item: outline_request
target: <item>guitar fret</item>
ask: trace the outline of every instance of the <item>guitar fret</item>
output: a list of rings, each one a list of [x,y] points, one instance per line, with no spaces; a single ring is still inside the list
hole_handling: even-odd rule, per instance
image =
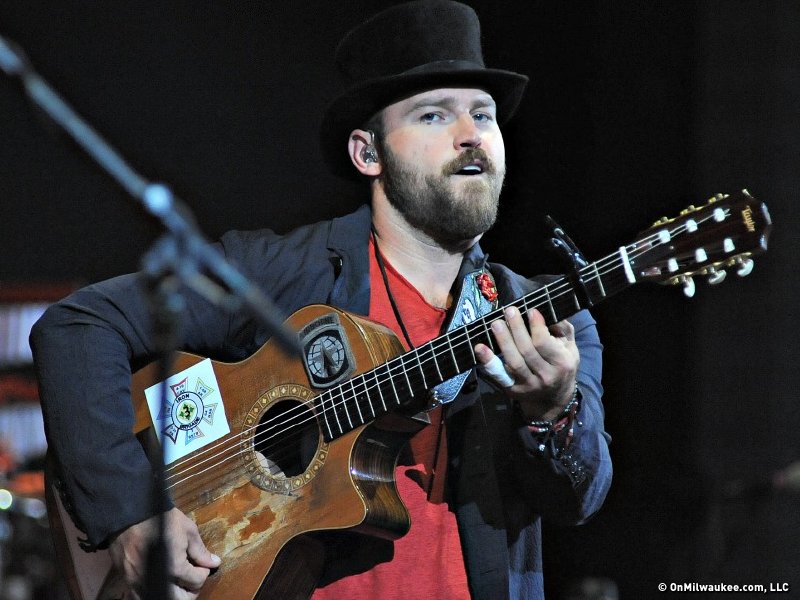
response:
[[[405,361],[401,356],[401,364],[402,372],[406,380],[407,385],[412,398],[414,397],[413,387],[411,384],[409,377],[408,371],[406,368]],[[398,403],[401,404],[400,400]]]
[[[359,419],[362,424],[365,422],[363,415],[360,408],[360,404],[358,400],[358,395],[356,391],[354,383],[355,379],[349,380],[351,389],[353,393],[353,401],[357,410]]]
[[[339,429],[340,434],[344,433],[344,429],[342,425],[341,421],[339,417],[339,413],[340,405],[336,402],[332,393],[331,394],[331,407],[336,418]]]
[[[457,349],[460,353],[463,349],[463,341],[459,341],[459,345],[454,345],[451,337],[447,336],[446,340],[443,340],[446,345],[442,346],[440,357],[446,359],[440,366],[440,378],[444,381],[463,371],[456,353]]]
[[[419,350],[415,350],[413,353],[417,363],[417,368],[419,371],[422,378],[423,386],[424,389],[428,389],[428,386],[423,366],[421,361],[420,354]]]
[[[370,411],[372,413],[373,419],[376,415],[370,394],[370,388],[368,384],[367,385],[366,375],[362,375],[360,378],[363,388],[364,401],[368,404]]]
[[[394,378],[390,374],[388,378],[389,382],[390,382],[397,406],[401,404],[401,400],[396,387]],[[386,365],[387,374],[389,372],[388,363],[385,363]]]
[[[373,378],[375,382],[375,386],[378,391],[381,403],[384,412],[388,412],[388,410],[381,387],[381,385],[377,375],[377,368],[373,372]],[[373,408],[373,416],[375,416],[374,406]]]
[[[349,428],[348,426],[349,416],[347,410],[347,398],[346,394],[343,390],[339,400],[337,401],[336,406],[336,411],[340,414],[340,419],[343,425],[343,433],[349,431],[353,428],[352,422],[350,422]]]
[[[333,439],[333,433],[330,422],[328,416],[328,411],[325,406],[325,402],[324,397],[327,392],[323,392],[319,397],[320,398],[319,411],[324,420],[328,430],[328,434],[329,438]],[[340,431],[341,433],[341,426]]]
[[[593,302],[596,304],[603,301],[607,296],[607,292],[603,283],[598,273],[598,276],[591,279],[587,285],[587,286],[591,291],[593,295]]]
[[[472,365],[477,364],[477,358],[474,352],[474,344],[468,332],[467,333],[467,339],[466,343],[472,360]],[[461,371],[461,367],[459,367],[458,370]]]
[[[460,367],[457,361],[452,343],[451,337],[449,333],[446,336],[447,346],[449,350],[450,355],[453,362],[454,368],[456,372],[460,372]]]
[[[442,382],[446,379],[443,375],[438,361],[437,354],[433,349],[433,346],[429,344],[431,348],[431,353],[434,365],[438,376],[439,382]]]
[[[594,270],[596,276],[595,278],[598,284],[599,290],[602,298],[606,298],[606,294],[602,279],[597,267],[597,263],[593,263],[592,266]]]
[[[630,284],[635,283],[636,279],[633,273],[630,263],[627,251],[625,247],[621,246],[618,251],[622,260],[622,264],[624,269],[626,278]]]
[[[353,428],[353,424],[349,412],[347,405],[348,403],[347,399],[343,396],[342,399],[341,405],[344,410],[346,417],[351,429]],[[348,382],[350,383],[352,387],[352,381]]]
[[[366,378],[369,373],[366,373],[361,378],[364,384],[365,398],[369,405],[370,410],[373,418],[377,417],[370,393],[371,386],[367,384]],[[374,373],[373,378],[374,380]]]
[[[361,411],[367,417],[369,417],[369,412],[373,412],[372,407],[371,401],[369,395],[369,389],[365,378],[363,375],[359,377],[360,384],[359,388],[361,391],[357,397],[357,405],[360,407],[363,402],[367,404],[370,410],[369,411],[365,408]],[[362,423],[366,423],[367,419],[362,417]]]
[[[359,377],[360,383],[360,389],[362,390],[357,398],[357,405],[360,407],[362,403],[366,403],[370,407],[370,411],[372,411],[370,398],[369,397],[369,390],[366,381],[365,377],[363,375]],[[363,410],[363,414],[367,417],[370,415],[366,408]],[[362,417],[362,423],[366,423],[367,419]]]
[[[554,308],[550,294],[549,285],[543,287],[545,292],[546,296],[547,303],[549,306],[552,317],[554,323],[559,321]]]
[[[480,322],[483,326],[487,346],[493,351],[495,351],[495,347],[493,337],[490,330],[487,319],[483,316],[480,320]]]

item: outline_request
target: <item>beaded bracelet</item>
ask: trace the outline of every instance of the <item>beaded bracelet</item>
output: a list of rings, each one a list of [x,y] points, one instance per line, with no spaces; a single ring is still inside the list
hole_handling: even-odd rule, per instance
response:
[[[543,453],[551,441],[559,441],[560,450],[566,449],[573,439],[575,418],[580,409],[582,397],[580,390],[576,384],[572,397],[560,415],[552,420],[527,420],[520,410],[528,428],[538,439],[538,450]],[[578,425],[583,426],[579,420]]]

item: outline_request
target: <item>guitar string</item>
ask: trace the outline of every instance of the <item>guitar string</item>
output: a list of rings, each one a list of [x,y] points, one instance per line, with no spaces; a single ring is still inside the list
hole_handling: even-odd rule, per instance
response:
[[[349,397],[349,392],[345,391],[341,394],[342,400],[336,404],[332,404],[329,408],[323,405],[322,412],[329,412],[338,408],[342,405],[351,402],[354,398],[358,404],[358,394],[363,393],[369,395],[370,391],[374,390],[376,386],[371,387],[366,383],[365,376],[375,371],[382,366],[386,366],[386,372],[391,378],[408,371],[409,364],[414,363],[413,367],[422,367],[422,362],[406,355],[401,355],[369,372],[359,375],[358,388],[351,382],[353,396]],[[177,468],[189,461],[189,459],[176,464],[170,469],[171,473],[168,479],[172,479],[184,474],[190,469],[194,469],[203,463],[221,457],[225,452],[229,453],[238,449],[234,454],[230,454],[222,460],[217,463],[209,465],[202,471],[190,475],[197,476],[205,472],[209,469],[218,466],[224,462],[235,458],[241,454],[250,452],[250,447],[242,450],[240,446],[241,442],[231,438],[229,438],[209,448],[204,453],[212,452],[225,444],[231,444],[231,446],[216,455],[208,457],[198,462],[197,460],[198,456],[195,456],[191,462],[196,462],[190,468],[183,471],[176,471]],[[275,418],[283,420],[277,425],[284,425],[283,429],[276,432],[270,430],[275,428],[268,425],[272,425],[269,421],[263,422],[264,430],[258,434],[253,436],[253,443],[259,435],[263,442],[282,434],[292,428],[296,429],[304,424],[313,422],[316,426],[316,419],[313,413],[304,421],[293,423],[288,427],[284,426],[290,421],[300,418],[311,411],[303,404],[301,404],[296,407],[297,414],[286,420],[289,415],[289,411]],[[439,348],[454,346],[453,341],[457,343],[472,339],[469,334],[460,333],[458,337],[464,338],[461,340],[451,340],[444,341],[440,338]],[[426,364],[432,361],[436,362],[436,345],[432,345],[427,352],[432,357],[424,359]],[[333,402],[335,395],[332,390],[326,390],[316,397],[329,395]],[[253,428],[249,428],[242,431],[237,437],[249,436]],[[558,293],[554,292],[550,294],[550,299],[557,299],[565,294],[564,292]],[[496,311],[485,316],[484,319],[491,317],[495,313],[498,317],[500,311]],[[182,480],[169,485],[172,487],[182,482]],[[560,286],[559,290],[569,288],[565,285]],[[302,431],[298,431],[297,434],[302,436]],[[370,403],[371,409],[374,412],[371,401]],[[282,443],[287,441],[282,437]],[[525,302],[526,307],[529,302]],[[398,403],[401,400],[397,398]],[[268,436],[266,440],[262,439]],[[314,429],[318,429],[315,425]]]
[[[449,336],[442,336],[436,340],[442,342],[438,344],[431,344],[431,346],[428,353],[434,355],[432,358],[426,358],[424,359],[426,363],[431,360],[435,361],[436,350],[440,350],[443,347],[449,347],[463,341],[463,340],[457,338],[461,337],[468,340],[470,336],[463,336],[463,334],[458,334],[460,335],[454,339],[445,340],[443,339]],[[392,363],[403,363],[415,361],[415,358],[410,359],[404,354],[383,364],[388,366],[388,374],[391,376],[395,376],[399,373],[407,371],[406,364],[397,365]],[[555,293],[551,293],[551,298],[557,299],[565,294],[561,293]],[[332,395],[330,390],[326,390],[317,395],[317,397],[324,396],[327,394]],[[499,312],[498,310],[483,317],[485,318],[491,317]],[[325,410],[330,410],[334,408],[338,408],[338,404],[328,408]],[[426,349],[427,345],[416,349],[419,351]],[[563,285],[557,290],[565,289],[569,286]],[[214,450],[214,446],[206,449],[206,451]],[[249,433],[246,429],[241,435],[249,434]],[[384,365],[380,365],[375,369],[379,368]],[[285,418],[285,414],[280,416]],[[179,466],[179,462],[174,466]]]
[[[349,402],[355,399],[356,403],[359,403],[357,398],[360,391],[356,390],[354,385],[351,386],[355,395],[353,398],[346,398],[346,394],[342,396],[343,400],[339,404]],[[436,361],[436,352],[432,346],[429,350],[429,354],[431,354],[431,358],[424,359],[427,362],[431,360]],[[315,417],[312,413],[309,419],[303,422],[293,424],[290,426],[296,428],[300,425],[307,422],[315,421]],[[369,394],[371,387],[370,389],[365,381],[361,381],[359,386],[363,387],[363,391]],[[523,304],[527,309],[527,306],[531,300],[536,301],[531,297],[533,294],[530,295],[523,298]],[[399,368],[402,370],[406,370],[406,365],[404,360],[399,361],[392,361],[395,362],[400,362]],[[304,412],[312,412],[308,408],[303,405],[297,407]],[[553,298],[557,298],[564,295],[563,293],[554,293],[549,295]],[[609,266],[605,263],[603,274],[606,274],[611,271],[607,267]],[[562,285],[553,289],[556,290],[562,289],[566,286]],[[646,238],[645,238],[638,243],[650,241]],[[611,262],[622,262],[621,258],[617,261],[616,255],[615,260]],[[268,430],[262,433],[265,435],[269,435],[270,433]],[[372,407],[371,400],[367,396],[367,401],[369,402],[371,407]],[[601,264],[604,261],[598,261],[594,266]],[[634,252],[630,254],[635,257],[639,255]],[[391,371],[396,369],[392,368],[387,370],[387,372],[391,373]],[[419,364],[414,366],[421,366],[420,360],[416,362]],[[650,237],[654,239],[658,239],[656,235]],[[281,419],[285,418],[286,414],[280,416]],[[318,426],[313,428],[318,431]],[[234,458],[236,455],[228,457],[229,458]],[[453,344],[449,341],[448,346]],[[604,260],[608,263],[608,259],[602,259]],[[371,409],[374,415],[374,408]],[[367,375],[363,373],[361,379],[363,379],[363,375]],[[332,406],[335,410],[336,405]],[[362,418],[362,425],[364,422]],[[241,451],[238,453],[236,454],[241,454]],[[637,246],[633,246],[634,249]],[[441,337],[446,337],[445,335]],[[282,433],[281,431],[277,433]],[[489,316],[491,315],[486,315]],[[423,376],[424,378],[424,373]],[[341,428],[340,431],[341,433]],[[231,440],[226,440],[229,441]]]
[[[357,399],[359,391],[355,390],[355,386],[352,386],[355,397],[353,398],[347,398],[345,395],[340,403],[349,402],[355,398],[357,404],[359,399]],[[431,360],[436,361],[436,354],[435,350],[432,346],[429,351],[432,357],[424,360],[427,362]],[[364,388],[363,391],[369,394],[370,390],[365,381],[360,382],[360,386]],[[535,300],[529,296],[528,296],[523,299],[523,304],[526,308],[530,300]],[[554,293],[550,294],[551,298],[557,298],[564,295],[563,293]],[[401,363],[399,366],[401,370],[405,370],[406,366],[405,361],[396,361]],[[312,412],[306,406],[302,406],[297,407],[304,412]],[[607,264],[604,267],[604,274],[606,274],[610,271]],[[296,423],[290,426],[296,428],[305,422],[300,422],[301,423]],[[313,413],[312,413],[310,418],[305,421],[306,422],[315,420]],[[557,287],[553,289],[556,290],[562,289],[566,286],[562,285],[560,288]],[[269,435],[270,432],[268,430],[262,433],[265,435]],[[620,258],[618,261],[615,255],[615,260],[612,262],[622,262]],[[368,396],[367,400],[369,403],[372,408],[372,404]],[[640,243],[643,242],[648,241],[646,237],[645,239],[641,240]],[[448,346],[452,345],[452,341],[448,341]],[[285,418],[286,414],[280,416],[281,419]],[[419,359],[416,363],[421,366]],[[657,236],[651,236],[655,239],[657,239]],[[595,265],[599,264],[603,261],[599,261]],[[392,369],[388,369],[387,372],[391,372]],[[374,408],[371,409],[374,415]],[[637,256],[634,253],[633,256]],[[362,418],[362,424],[364,422]],[[318,429],[316,426],[314,429]],[[607,259],[605,259],[607,263]],[[236,457],[235,456],[229,458]],[[341,433],[341,427],[340,430]]]
[[[381,384],[371,386],[366,382],[365,376],[376,371],[382,366],[386,366],[386,372],[391,377],[408,370],[406,362],[406,355],[402,355],[385,363],[366,373],[364,373],[350,381],[353,396],[349,397],[347,392],[343,391],[341,395],[341,399],[338,404],[334,403],[329,407],[322,407],[322,413],[334,411],[342,405],[355,401],[360,414],[360,403],[358,399],[359,394],[363,393],[367,395],[366,399],[374,416],[374,407],[368,394]],[[310,415],[305,420],[294,423],[277,432],[269,431],[274,428],[268,420],[258,425],[264,426],[264,431],[253,436],[253,443],[260,435],[263,439],[266,435],[266,440],[260,440],[261,443],[267,441],[292,429],[296,429],[304,424],[313,423],[316,425],[312,429],[319,430],[316,417],[313,411],[307,406],[301,403],[296,408],[299,414],[290,417],[289,421],[299,418],[306,414]],[[586,273],[589,281],[599,280],[601,275],[606,275],[619,267],[624,261],[617,252],[584,268],[583,271],[588,271],[591,273]],[[522,302],[525,313],[531,303],[541,299],[541,295],[536,292],[545,291],[549,292],[547,302],[550,303],[554,300],[562,297],[574,291],[568,281],[561,280],[556,287],[551,290],[545,290],[550,286],[546,286],[516,301],[512,304]],[[189,468],[195,468],[205,462],[218,458],[231,450],[239,449],[236,453],[225,458],[220,462],[208,466],[206,470],[217,466],[244,453],[249,452],[249,448],[244,450],[240,448],[241,441],[236,441],[230,437],[213,446],[205,450],[200,454],[211,452],[223,445],[233,442],[232,446],[213,456],[208,457],[198,463],[196,460],[199,455],[194,457],[191,462],[195,463]],[[629,261],[636,258],[641,255],[652,250],[659,245],[664,243],[660,241],[659,233],[655,233],[641,239],[627,248],[629,255]],[[427,351],[430,357],[424,359],[424,363],[429,367],[431,361],[436,363],[437,351],[444,347],[449,349],[455,344],[463,343],[463,340],[455,340],[450,339],[444,340],[449,337],[445,335],[433,341],[441,341],[437,350],[436,344],[429,344]],[[286,418],[290,410],[278,416],[271,419],[274,421],[279,421],[276,425],[284,425],[288,422]],[[417,363],[412,365],[414,369],[422,369],[423,365],[421,355],[417,361],[417,357],[410,359]],[[681,226],[670,232],[673,237],[682,233],[687,229],[685,226]],[[241,433],[233,437],[240,437],[249,436],[251,431],[258,426],[241,431]],[[660,243],[645,248],[640,251],[638,250],[642,244],[648,245],[655,241]],[[188,471],[188,469],[181,472],[170,473],[172,477],[182,475]],[[485,316],[480,321],[485,321],[494,314],[501,311],[495,311]],[[363,389],[357,390],[355,384],[351,383],[359,378],[358,386]],[[333,390],[327,390],[315,396],[318,398]],[[170,484],[169,488],[180,484],[187,479]],[[198,473],[190,474],[187,478],[202,474],[205,470]],[[177,463],[172,467],[171,472],[182,464]],[[303,435],[302,430],[293,435]],[[465,339],[470,340],[469,334],[467,334]],[[286,439],[282,437],[281,442],[285,443]],[[367,422],[362,419],[361,425]],[[401,363],[390,366],[391,363]],[[331,401],[333,401],[333,394],[331,393]],[[327,418],[331,415],[325,415],[327,424]],[[533,304],[534,308],[540,304]],[[426,378],[423,372],[421,377]],[[332,429],[330,426],[329,430],[332,434]],[[437,372],[440,371],[437,364]],[[340,434],[343,433],[340,426]],[[539,295],[538,299],[533,297]],[[265,448],[268,451],[272,448]],[[463,333],[458,335],[463,337]],[[419,349],[426,348],[424,346]]]
[[[190,474],[183,481],[196,477],[228,460],[232,460],[242,453],[250,453],[250,447],[243,450],[239,447],[239,451],[229,455],[223,460],[208,466],[203,471]],[[306,420],[297,422],[291,425],[295,428],[295,437],[304,435],[304,431],[301,428],[304,423],[312,423],[315,425],[309,429],[318,435],[319,430],[314,415],[311,414]],[[239,465],[235,471],[223,473],[224,477],[236,477],[238,473],[241,473],[247,470],[246,465]],[[368,384],[363,380],[359,382],[358,388],[362,388],[368,395],[370,390]],[[192,490],[183,490],[179,495],[176,494],[176,501],[180,500],[182,496],[192,494]],[[280,460],[267,450],[263,451],[269,456],[276,459],[272,462],[280,464]],[[399,369],[405,369],[407,365],[407,361],[399,361]],[[307,407],[301,406],[299,408],[305,415],[310,413]],[[288,441],[286,436],[283,436],[280,441],[285,445]],[[285,427],[277,433],[279,435],[286,432],[289,428]],[[354,386],[353,390],[356,396],[361,391]],[[302,418],[302,415],[296,414],[292,419]],[[183,482],[179,481],[173,483],[170,488]],[[268,430],[263,432],[266,436],[272,433]],[[345,397],[342,402],[348,402],[351,400]],[[397,371],[397,368],[391,368],[387,371]],[[198,481],[197,484],[203,484],[203,481]],[[269,441],[269,439],[263,441]]]
[[[302,426],[303,422],[299,420],[299,422],[294,423],[296,434],[296,436],[300,436],[304,435]],[[314,427],[311,430],[316,438],[319,434],[319,428],[314,420],[313,414],[305,421],[310,421],[314,423]],[[235,471],[231,473],[227,473],[227,477],[239,477]],[[243,466],[237,469],[242,472],[245,470]],[[287,443],[286,436],[280,441]],[[358,383],[362,388],[364,384],[362,381]],[[263,450],[269,455],[270,455],[269,450]],[[278,463],[280,459],[273,456]],[[270,470],[270,473],[274,475],[276,473]],[[196,483],[200,484],[204,482],[199,481]],[[194,476],[199,475],[199,473],[195,473]],[[297,421],[297,414],[294,420]],[[227,458],[234,458],[232,455]],[[283,475],[283,473],[279,472],[277,474],[278,474]],[[297,473],[293,473],[290,475],[295,475]],[[300,469],[299,473],[304,469]],[[267,431],[268,435],[271,432]]]
[[[304,421],[299,421],[291,425],[296,428],[295,429],[294,437],[302,436],[306,434],[302,426],[304,423],[313,422],[315,427],[309,428],[314,434],[318,435],[319,430],[314,419],[313,414],[310,414],[310,417]],[[264,450],[268,455],[275,459],[275,463],[280,463],[280,458],[274,456],[274,454],[269,452],[269,450]],[[286,435],[283,435],[280,441],[285,444],[290,441]],[[232,455],[230,453],[226,460],[235,458],[237,455],[242,453],[241,449],[240,452]],[[303,417],[296,413],[292,420],[296,420]],[[309,411],[304,407],[300,407],[300,409],[305,410],[304,414],[309,414]],[[286,434],[287,428],[284,428],[280,433]],[[270,431],[266,431],[264,435],[269,435]],[[199,475],[203,473],[195,473],[193,475]],[[249,447],[244,451],[249,452]],[[219,465],[210,465],[210,467],[217,466]],[[222,460],[219,464],[226,461]]]

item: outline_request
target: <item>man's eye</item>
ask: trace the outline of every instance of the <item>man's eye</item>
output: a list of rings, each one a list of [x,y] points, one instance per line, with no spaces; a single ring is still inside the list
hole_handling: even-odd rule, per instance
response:
[[[441,120],[441,116],[437,113],[426,113],[421,116],[421,121],[425,123],[432,123]]]
[[[486,113],[476,113],[473,115],[473,119],[477,122],[484,123],[489,122],[492,120],[492,116],[490,114]]]

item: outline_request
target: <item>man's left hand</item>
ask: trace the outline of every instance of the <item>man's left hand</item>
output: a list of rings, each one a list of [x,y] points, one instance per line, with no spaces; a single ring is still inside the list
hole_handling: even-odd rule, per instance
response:
[[[575,388],[576,375],[580,359],[572,324],[565,320],[548,327],[542,314],[536,308],[528,311],[528,325],[516,307],[511,306],[504,310],[505,319],[498,319],[491,324],[492,331],[503,359],[505,369],[511,379],[505,382],[506,391],[518,403],[524,415],[530,419],[550,420],[558,416],[571,399]],[[486,344],[476,344],[475,351],[479,364],[486,366],[496,357],[495,353]]]

